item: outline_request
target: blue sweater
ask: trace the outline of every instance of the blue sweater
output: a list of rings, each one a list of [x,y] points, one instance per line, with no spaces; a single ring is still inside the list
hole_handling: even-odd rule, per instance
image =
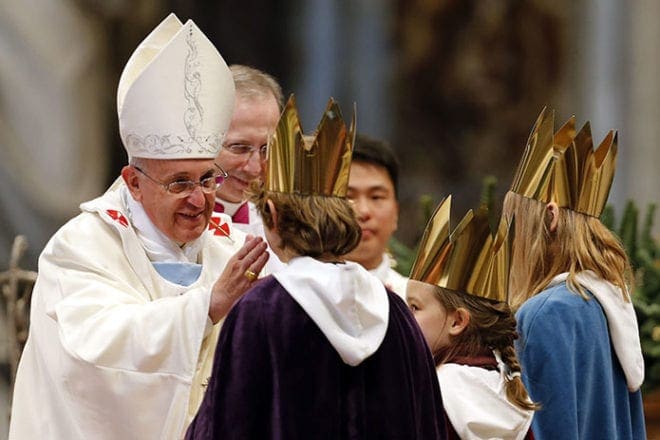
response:
[[[640,391],[629,393],[623,371],[611,345],[606,317],[598,301],[592,296],[587,300],[568,290],[565,283],[561,283],[538,294],[524,303],[516,314],[520,338],[517,342],[516,347],[523,369],[523,380],[533,401],[542,404],[541,410],[535,413],[532,428],[536,439],[645,439],[644,416]]]

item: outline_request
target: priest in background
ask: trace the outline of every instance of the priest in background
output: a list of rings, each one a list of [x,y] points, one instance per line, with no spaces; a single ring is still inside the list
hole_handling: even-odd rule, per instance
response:
[[[271,75],[249,66],[235,64],[230,66],[236,90],[234,111],[227,134],[217,160],[218,164],[228,173],[228,177],[216,192],[216,199],[214,217],[221,213],[229,215],[234,227],[248,234],[264,237],[263,223],[253,204],[246,199],[246,191],[251,183],[260,180],[264,175],[268,137],[274,130],[280,116],[284,100],[281,87]],[[269,273],[280,269],[284,266],[272,252],[267,264]]]

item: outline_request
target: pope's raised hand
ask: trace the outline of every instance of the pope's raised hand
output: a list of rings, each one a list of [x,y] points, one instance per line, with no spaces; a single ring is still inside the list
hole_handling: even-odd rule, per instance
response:
[[[224,317],[229,311],[231,307],[250,287],[252,283],[258,276],[269,258],[266,242],[260,237],[248,235],[243,246],[229,261],[217,281],[213,285],[209,310],[209,316],[214,324]]]

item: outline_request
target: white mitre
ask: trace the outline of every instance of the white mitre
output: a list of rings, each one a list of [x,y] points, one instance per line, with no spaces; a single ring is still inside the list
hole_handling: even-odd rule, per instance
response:
[[[170,14],[141,42],[128,61],[120,78],[117,95],[117,103],[120,135],[129,157],[164,159],[216,158],[231,120],[234,105],[235,91],[232,75],[225,62],[215,47],[190,19],[183,25],[175,14]]]

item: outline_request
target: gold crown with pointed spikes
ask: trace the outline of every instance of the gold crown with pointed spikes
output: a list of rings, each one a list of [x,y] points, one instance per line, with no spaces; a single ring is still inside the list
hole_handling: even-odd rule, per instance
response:
[[[328,103],[314,136],[304,136],[296,107],[295,98],[292,94],[283,110],[275,132],[270,138],[268,148],[268,160],[265,184],[265,190],[274,192],[345,197],[347,190],[353,148],[355,137],[355,109],[353,116],[351,126],[347,129],[337,104],[331,97]]]
[[[522,158],[515,175],[511,189],[515,193],[544,202],[555,201],[558,205],[590,216],[599,217],[606,203],[614,176],[617,152],[617,132],[611,129],[595,151],[593,147],[593,142],[589,121],[576,135],[575,116],[571,117],[554,135],[554,112],[544,108],[538,118],[531,132]]]
[[[456,227],[452,231],[450,223],[451,195],[440,203],[427,225],[419,247],[416,259],[411,270],[410,279],[492,300],[503,302],[507,300],[511,243],[510,228],[506,221],[502,219],[495,234],[491,233],[487,209],[481,208],[475,213],[470,209]]]

